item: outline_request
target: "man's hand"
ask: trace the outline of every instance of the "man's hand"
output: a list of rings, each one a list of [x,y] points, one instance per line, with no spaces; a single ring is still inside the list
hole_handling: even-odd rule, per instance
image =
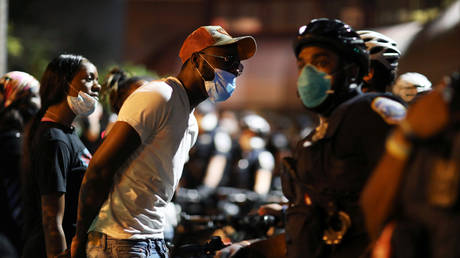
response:
[[[447,124],[449,120],[449,108],[448,103],[445,98],[446,91],[446,87],[445,83],[441,83],[431,92],[425,96],[422,97],[413,104],[408,110],[405,121],[402,122],[401,127],[406,134],[411,134],[416,137],[424,139],[431,137],[440,132]]]
[[[71,257],[70,250],[71,249],[66,249],[66,250],[55,256],[57,257],[54,258],[69,258]]]
[[[85,238],[84,240],[80,239],[75,236],[72,240],[71,247],[71,257],[74,258],[85,258],[86,256],[86,245],[87,241]]]
[[[279,218],[283,216],[283,207],[281,204],[275,203],[270,203],[272,204],[267,204],[260,206],[258,210],[258,214],[261,216],[266,215],[271,215],[276,217]]]
[[[230,257],[234,255],[242,248],[246,247],[250,245],[254,242],[258,240],[254,239],[252,240],[245,240],[235,243],[232,244],[216,252],[216,255],[213,257],[220,258],[226,258]]]

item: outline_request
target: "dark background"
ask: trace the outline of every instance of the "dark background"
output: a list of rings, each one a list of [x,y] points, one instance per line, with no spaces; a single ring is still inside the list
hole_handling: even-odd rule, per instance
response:
[[[124,65],[134,65],[142,70],[146,68],[163,76],[176,74],[181,66],[178,54],[182,42],[189,33],[201,25],[221,24],[232,36],[252,34],[258,42],[258,51],[255,57],[245,62],[245,72],[238,80],[238,87],[233,97],[221,106],[236,109],[247,108],[277,110],[296,110],[301,108],[295,92],[296,69],[291,47],[292,40],[299,26],[305,24],[312,18],[325,17],[341,19],[356,29],[373,29],[384,33],[397,41],[403,53],[400,63],[399,73],[411,71],[423,73],[434,83],[460,66],[460,1],[406,0],[350,0],[346,1],[332,0],[172,0],[85,0],[73,1],[51,0],[9,0],[8,70],[23,70],[40,78],[47,63],[55,56],[63,52],[80,54],[90,59],[99,68],[102,79],[106,70],[115,64]]]

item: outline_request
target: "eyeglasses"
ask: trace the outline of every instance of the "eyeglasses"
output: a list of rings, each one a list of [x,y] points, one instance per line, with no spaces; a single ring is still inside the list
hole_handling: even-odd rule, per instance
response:
[[[239,57],[235,56],[230,56],[232,55],[226,56],[221,56],[200,52],[201,56],[202,55],[210,56],[213,57],[223,61],[221,61],[224,65],[225,63],[225,68],[235,69],[236,67],[237,76],[240,76],[242,73],[244,68],[240,61]]]

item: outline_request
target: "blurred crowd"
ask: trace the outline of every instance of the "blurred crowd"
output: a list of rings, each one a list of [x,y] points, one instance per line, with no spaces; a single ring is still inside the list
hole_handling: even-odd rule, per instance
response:
[[[263,200],[241,213],[217,208],[213,215],[273,214],[279,217],[283,235],[287,257],[382,257],[454,257],[460,254],[453,243],[460,238],[452,232],[460,226],[457,208],[460,191],[458,121],[459,74],[453,73],[440,83],[433,84],[425,75],[415,72],[399,74],[397,68],[400,55],[396,42],[376,31],[356,31],[339,20],[317,19],[300,28],[293,45],[299,71],[297,84],[298,96],[307,111],[230,110],[220,108],[217,102],[226,100],[236,87],[235,78],[243,72],[241,61],[251,57],[255,51],[255,40],[250,36],[233,38],[219,26],[205,26],[194,31],[185,41],[180,53],[183,65],[178,76],[155,80],[143,74],[130,74],[117,66],[101,77],[92,63],[83,56],[64,54],[52,59],[39,81],[25,71],[11,71],[0,77],[0,157],[1,171],[0,198],[4,208],[1,216],[0,257],[83,257],[103,257],[97,244],[131,247],[148,242],[158,253],[149,257],[163,257],[168,255],[165,239],[174,241],[180,211],[192,215],[210,215],[210,209],[220,200],[208,199],[199,208],[189,205],[197,195],[207,199],[219,189],[239,190],[245,195],[255,194]],[[229,256],[247,245],[225,247],[218,255]],[[448,221],[440,229],[435,227],[438,220]],[[275,201],[267,199],[276,194],[279,198]]]

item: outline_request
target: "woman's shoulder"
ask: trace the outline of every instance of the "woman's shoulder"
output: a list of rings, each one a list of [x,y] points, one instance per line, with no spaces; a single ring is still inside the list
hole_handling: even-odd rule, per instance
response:
[[[37,130],[37,134],[35,135],[35,139],[37,139],[39,143],[44,144],[48,142],[62,142],[67,144],[69,141],[69,135],[73,134],[73,127],[67,127],[56,123],[50,122],[41,122]]]

